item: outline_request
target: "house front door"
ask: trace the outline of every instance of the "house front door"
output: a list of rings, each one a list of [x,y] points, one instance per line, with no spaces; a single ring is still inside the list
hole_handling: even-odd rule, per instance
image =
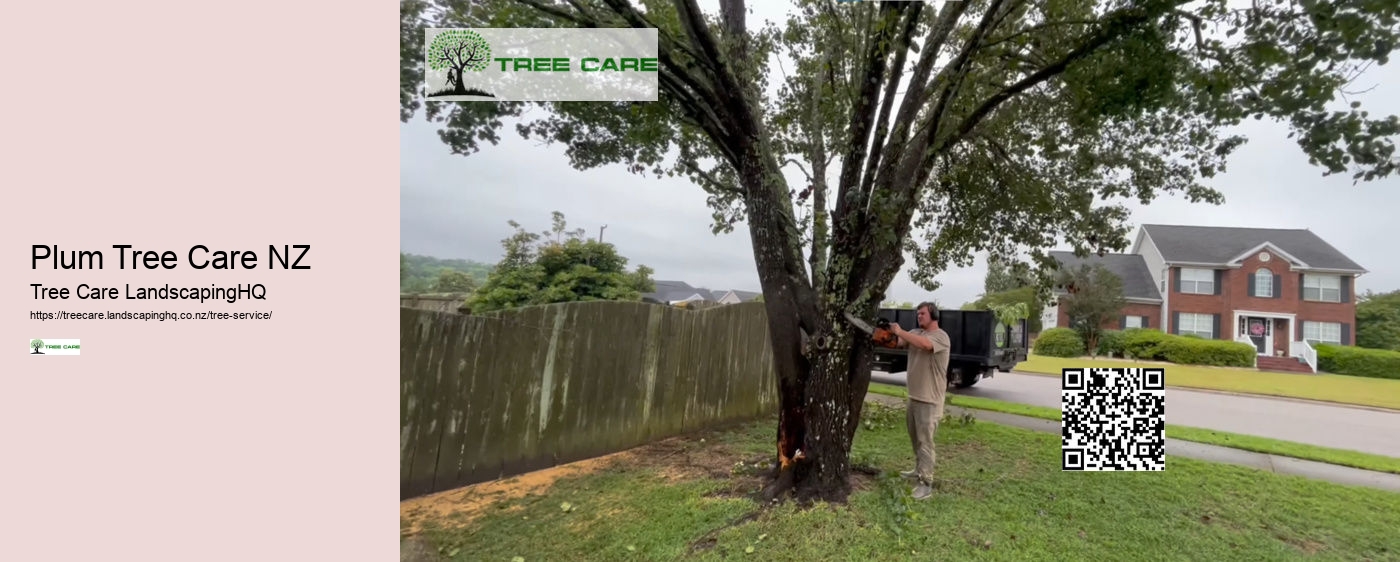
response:
[[[1259,355],[1268,355],[1272,346],[1272,336],[1271,323],[1269,319],[1257,317],[1249,317],[1246,319],[1247,331],[1247,335],[1254,344]]]

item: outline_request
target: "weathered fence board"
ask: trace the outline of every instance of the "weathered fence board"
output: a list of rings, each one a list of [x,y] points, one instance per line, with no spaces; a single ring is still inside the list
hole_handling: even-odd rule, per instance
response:
[[[751,303],[691,311],[659,305],[622,302],[582,302],[530,307],[481,316],[402,308],[400,361],[401,498],[408,498],[610,453],[662,438],[719,424],[767,415],[776,411],[776,384],[763,304]]]

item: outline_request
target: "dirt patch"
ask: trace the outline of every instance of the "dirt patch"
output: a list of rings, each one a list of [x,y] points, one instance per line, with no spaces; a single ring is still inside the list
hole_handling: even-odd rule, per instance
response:
[[[558,479],[599,471],[629,459],[638,453],[637,448],[601,457],[590,459],[502,479],[410,499],[401,502],[401,536],[412,536],[421,532],[423,521],[433,520],[445,526],[463,527],[470,524],[488,508],[500,503],[547,491]],[[519,505],[510,509],[522,509]]]
[[[1322,543],[1308,539],[1281,535],[1276,535],[1276,538],[1288,544],[1303,553],[1310,555],[1316,555],[1327,547]]]
[[[674,437],[613,454],[447,491],[402,501],[400,505],[401,537],[412,537],[422,532],[423,523],[430,520],[443,527],[460,528],[469,526],[486,511],[503,503],[545,493],[560,479],[599,472],[615,467],[651,469],[669,482],[706,478],[729,479],[737,457],[729,448],[712,440],[713,432],[701,435]],[[506,508],[507,512],[521,510],[524,506],[517,504]]]

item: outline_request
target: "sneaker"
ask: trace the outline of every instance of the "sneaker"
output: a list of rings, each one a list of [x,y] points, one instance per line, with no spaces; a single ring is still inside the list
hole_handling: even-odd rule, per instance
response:
[[[933,490],[928,484],[921,484],[913,489],[913,498],[917,500],[923,500],[931,497]]]
[[[899,473],[901,477],[906,478],[914,478],[917,474],[917,469],[912,469],[907,471],[903,471]]]

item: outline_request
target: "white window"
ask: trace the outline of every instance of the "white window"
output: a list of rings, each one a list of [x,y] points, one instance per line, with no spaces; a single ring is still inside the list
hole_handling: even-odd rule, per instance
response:
[[[1207,339],[1214,339],[1214,316],[1209,314],[1179,313],[1179,319],[1178,330],[1181,335],[1191,334],[1195,334]]]
[[[1341,302],[1341,277],[1335,276],[1304,275],[1303,298],[1308,301]]]
[[[1125,318],[1125,329],[1130,328],[1143,328],[1142,323],[1143,317],[1134,315],[1130,315]]]
[[[1258,269],[1255,274],[1255,292],[1253,296],[1258,297],[1263,297],[1268,298],[1273,296],[1273,276],[1270,270],[1266,269]]]
[[[1341,323],[1313,322],[1305,321],[1303,324],[1304,340],[1311,344],[1326,343],[1341,345]]]
[[[1215,274],[1214,270],[1206,269],[1193,269],[1181,268],[1180,292],[1184,293],[1201,294],[1214,294],[1214,286]]]

